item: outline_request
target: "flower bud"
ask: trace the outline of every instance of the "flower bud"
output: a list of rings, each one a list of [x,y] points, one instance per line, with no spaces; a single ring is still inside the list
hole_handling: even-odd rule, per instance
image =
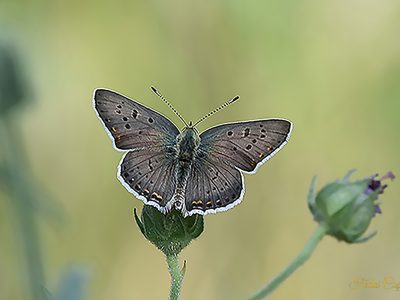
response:
[[[351,243],[359,242],[367,240],[373,236],[362,237],[376,213],[381,213],[381,209],[376,202],[379,194],[382,194],[387,185],[382,185],[381,181],[388,178],[393,179],[394,175],[390,172],[384,176],[379,180],[375,180],[376,176],[371,177],[358,181],[350,182],[349,178],[352,173],[352,170],[341,180],[328,184],[319,191],[315,197],[314,192],[314,179],[311,185],[309,197],[309,207],[313,215],[315,220],[327,229],[327,233],[341,240]]]
[[[173,210],[165,214],[161,213],[158,209],[148,205],[144,205],[142,212],[141,219],[136,215],[136,208],[134,211],[135,219],[143,235],[166,255],[178,255],[191,241],[199,236],[203,232],[204,226],[203,216],[196,214],[185,218],[179,211]]]

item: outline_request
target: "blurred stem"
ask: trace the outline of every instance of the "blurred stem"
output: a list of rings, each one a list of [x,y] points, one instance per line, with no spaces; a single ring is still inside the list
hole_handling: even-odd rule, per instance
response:
[[[305,262],[309,259],[314,250],[320,241],[326,234],[326,228],[320,225],[314,232],[306,244],[303,249],[293,261],[280,273],[274,278],[265,286],[255,294],[248,300],[258,300],[264,298],[271,293],[292,274],[296,270]]]
[[[42,287],[44,286],[44,275],[42,267],[42,261],[39,244],[39,238],[34,214],[35,212],[35,204],[34,193],[31,189],[30,182],[26,179],[27,164],[23,162],[24,158],[20,155],[22,150],[18,146],[19,133],[16,129],[12,121],[6,117],[0,119],[0,139],[3,146],[4,169],[9,189],[11,202],[16,218],[18,221],[20,228],[27,266],[27,272],[31,296],[32,300],[43,299]]]
[[[183,274],[180,269],[179,264],[178,255],[167,255],[166,258],[171,278],[171,280],[170,295],[169,300],[178,300],[179,298],[182,282],[183,278]]]

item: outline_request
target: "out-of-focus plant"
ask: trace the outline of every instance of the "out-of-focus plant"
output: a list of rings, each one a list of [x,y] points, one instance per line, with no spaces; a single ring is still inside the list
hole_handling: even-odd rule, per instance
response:
[[[85,298],[87,286],[88,276],[86,268],[82,266],[70,266],[65,269],[60,279],[58,287],[54,293],[49,292],[48,290],[44,288],[43,291],[45,295],[45,300],[84,300]]]
[[[22,154],[23,150],[20,143],[20,135],[18,123],[18,117],[14,112],[27,102],[26,89],[14,50],[5,44],[0,44],[0,138],[2,146],[1,149],[1,165],[3,186],[9,195],[14,213],[20,227],[20,231],[27,265],[27,272],[30,289],[30,298],[35,299],[43,299],[42,287],[44,284],[44,274],[42,264],[42,257],[40,251],[39,240],[35,218],[36,196],[37,194],[33,187],[34,186],[27,175],[26,165]]]
[[[28,97],[26,97],[26,87],[18,64],[15,55],[15,51],[11,47],[4,44],[0,43],[0,116],[5,117],[13,110],[21,106],[25,102],[27,101]]]
[[[43,195],[29,171],[29,164],[26,160],[20,129],[20,111],[30,99],[28,89],[24,79],[16,51],[6,43],[0,41],[0,165],[0,188],[4,188],[9,197],[15,218],[18,224],[26,265],[26,274],[29,285],[29,294],[27,299],[38,300],[84,300],[86,277],[84,270],[73,268],[67,270],[59,283],[59,289],[53,297],[45,287],[45,278],[42,257],[40,247],[40,238],[37,224],[39,210],[44,208],[38,204],[42,202]],[[19,287],[23,291],[23,284]],[[54,209],[50,211],[57,213]],[[21,279],[21,283],[26,281]]]
[[[326,235],[330,235],[334,237],[339,241],[343,241],[350,244],[363,242],[367,241],[375,235],[375,233],[363,236],[376,214],[381,214],[381,208],[377,202],[379,194],[380,196],[388,185],[381,183],[385,180],[390,179],[394,179],[394,174],[390,172],[378,179],[377,175],[353,182],[349,181],[351,175],[354,171],[350,171],[343,179],[327,184],[316,195],[314,190],[315,188],[316,177],[314,177],[310,186],[308,197],[308,206],[315,220],[319,225],[303,249],[295,259],[280,273],[249,299],[254,300],[262,299],[270,294],[297,269],[310,258],[312,253],[322,238]]]

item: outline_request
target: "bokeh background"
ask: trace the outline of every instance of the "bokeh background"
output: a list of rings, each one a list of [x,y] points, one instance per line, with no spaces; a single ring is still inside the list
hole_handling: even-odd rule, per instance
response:
[[[389,170],[399,175],[400,83],[400,4],[397,0],[283,1],[278,0],[262,1],[44,1],[2,0],[0,4],[0,39],[5,61],[15,61],[17,84],[10,83],[11,72],[3,62],[2,102],[12,100],[4,90],[14,85],[23,92],[12,94],[21,102],[3,115],[0,160],[16,173],[11,182],[3,175],[0,187],[0,299],[30,299],[30,282],[42,277],[49,292],[55,294],[69,286],[78,294],[74,299],[167,299],[169,278],[163,255],[142,237],[132,217],[132,208],[141,209],[142,203],[127,192],[116,178],[116,168],[122,154],[114,150],[92,107],[92,93],[96,87],[105,87],[118,91],[161,112],[181,126],[179,119],[148,88],[153,83],[187,120],[195,120],[236,94],[241,95],[241,100],[199,125],[200,131],[222,122],[274,117],[289,118],[295,125],[290,141],[280,153],[261,168],[257,174],[245,176],[246,194],[243,203],[228,212],[206,216],[205,232],[182,253],[181,258],[188,261],[181,299],[245,299],[283,268],[298,252],[316,226],[306,206],[306,191],[313,175],[318,175],[318,186],[342,176],[351,168],[358,168],[355,178]],[[400,283],[399,198],[400,186],[395,180],[382,197],[383,215],[376,217],[370,229],[378,231],[378,235],[366,244],[348,245],[327,237],[321,242],[312,258],[273,294],[272,299],[398,299],[400,292],[379,288],[354,291],[348,287],[354,278],[382,281],[385,276],[391,276]]]

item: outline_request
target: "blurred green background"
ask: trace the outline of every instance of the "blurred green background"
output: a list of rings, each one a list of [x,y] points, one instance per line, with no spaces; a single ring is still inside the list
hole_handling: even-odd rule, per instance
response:
[[[181,126],[179,119],[148,88],[153,83],[187,120],[195,120],[236,94],[241,95],[241,100],[199,125],[199,131],[222,122],[277,117],[290,119],[294,124],[292,136],[285,148],[254,175],[245,175],[246,193],[243,203],[228,212],[206,216],[205,233],[182,253],[181,258],[188,261],[181,299],[245,299],[279,271],[296,255],[316,226],[306,206],[306,191],[313,175],[318,175],[318,186],[342,176],[347,170],[356,167],[358,177],[391,170],[399,176],[400,82],[400,4],[397,0],[297,1],[75,1],[4,1],[0,1],[0,41],[13,47],[27,90],[25,95],[28,105],[12,112],[12,123],[22,131],[20,148],[26,160],[18,166],[19,171],[33,181],[40,194],[35,215],[47,289],[53,293],[60,285],[60,278],[71,265],[88,281],[86,299],[167,299],[169,278],[163,255],[142,237],[132,217],[133,206],[141,209],[142,203],[127,192],[116,178],[116,168],[122,154],[112,149],[110,141],[92,109],[92,93],[97,86],[113,89],[161,112]],[[400,282],[399,186],[396,180],[382,198],[383,215],[375,219],[369,231],[377,229],[379,234],[366,244],[351,246],[328,237],[324,239],[310,261],[273,294],[272,299],[399,299],[399,292],[381,288],[353,291],[348,287],[354,277],[381,281],[387,275]],[[29,299],[26,261],[18,216],[13,208],[15,201],[3,183],[0,187],[0,299]],[[0,158],[4,163],[8,159],[5,155],[6,141],[2,138]]]

